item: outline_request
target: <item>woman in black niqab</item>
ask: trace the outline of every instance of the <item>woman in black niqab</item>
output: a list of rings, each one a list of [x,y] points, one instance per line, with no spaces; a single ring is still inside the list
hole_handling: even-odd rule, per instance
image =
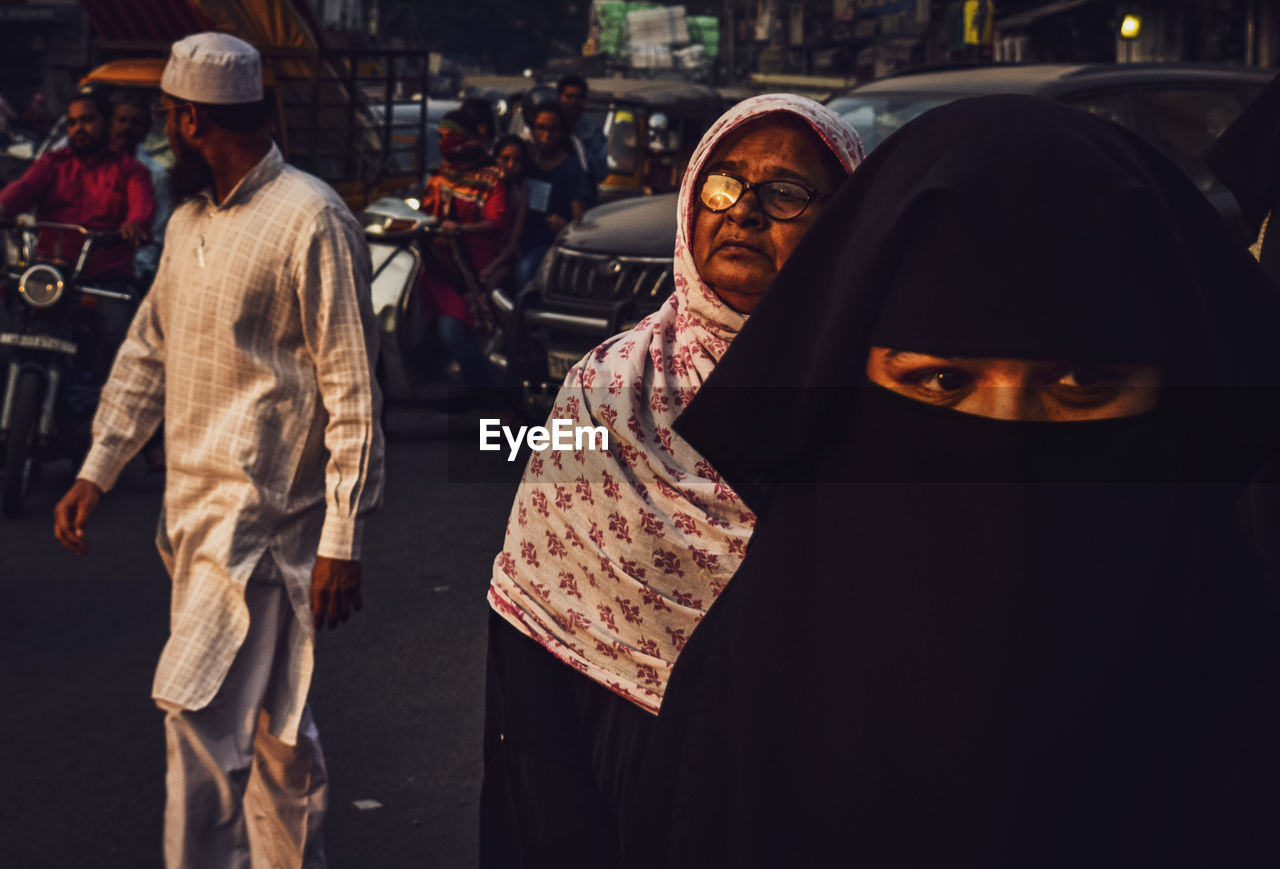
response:
[[[745,561],[681,653],[660,714],[645,788],[650,813],[627,865],[1039,867],[1280,865],[1277,627],[1273,594],[1233,509],[1242,486],[1280,443],[1275,396],[1280,299],[1204,198],[1154,149],[1117,126],[1070,108],[1020,96],[961,100],[920,117],[878,148],[846,183],[776,280],[768,296],[677,426],[761,516]],[[941,356],[1160,366],[1162,385],[1154,410],[1122,418],[1066,423],[990,419],[917,402],[870,383],[864,373],[872,345]]]

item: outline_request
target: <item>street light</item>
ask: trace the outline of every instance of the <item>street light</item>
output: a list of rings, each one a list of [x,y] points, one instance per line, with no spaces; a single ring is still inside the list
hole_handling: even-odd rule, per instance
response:
[[[1141,16],[1126,14],[1120,23],[1119,34],[1125,45],[1125,62],[1132,62],[1133,56],[1133,45],[1141,30]]]

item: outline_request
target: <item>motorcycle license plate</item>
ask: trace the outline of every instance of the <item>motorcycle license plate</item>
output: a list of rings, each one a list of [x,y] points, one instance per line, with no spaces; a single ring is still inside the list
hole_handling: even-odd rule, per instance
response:
[[[550,378],[556,381],[562,381],[571,369],[581,358],[580,354],[557,351],[548,351],[548,366]]]
[[[51,336],[14,333],[1,333],[0,338],[0,345],[45,350],[74,355],[77,351],[77,345],[73,342]]]

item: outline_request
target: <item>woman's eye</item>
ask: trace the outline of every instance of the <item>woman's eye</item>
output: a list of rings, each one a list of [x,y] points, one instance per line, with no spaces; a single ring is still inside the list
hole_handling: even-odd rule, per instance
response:
[[[1101,387],[1114,385],[1116,379],[1116,372],[1105,366],[1089,365],[1074,366],[1060,375],[1055,384],[1065,387],[1079,389],[1093,389]]]
[[[953,392],[963,388],[969,384],[970,380],[969,376],[963,372],[947,370],[937,370],[924,373],[917,378],[917,385],[930,392],[943,393]]]
[[[804,192],[797,188],[778,186],[773,188],[771,192],[774,199],[783,203],[793,203],[801,201],[805,198]]]

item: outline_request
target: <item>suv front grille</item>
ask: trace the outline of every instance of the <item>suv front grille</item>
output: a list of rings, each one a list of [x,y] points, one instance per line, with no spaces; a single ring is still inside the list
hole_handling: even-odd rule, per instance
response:
[[[554,246],[548,254],[551,260],[544,273],[543,297],[575,303],[593,302],[610,304],[633,299],[639,310],[646,313],[657,309],[673,290],[671,258],[638,257],[579,252]]]

